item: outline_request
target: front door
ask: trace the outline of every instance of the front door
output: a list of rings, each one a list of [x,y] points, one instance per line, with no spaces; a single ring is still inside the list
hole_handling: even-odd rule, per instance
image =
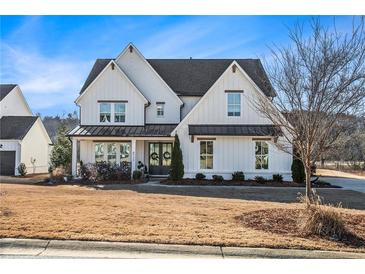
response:
[[[149,143],[149,173],[152,175],[167,175],[169,172],[170,167],[171,163],[172,145],[172,143]]]

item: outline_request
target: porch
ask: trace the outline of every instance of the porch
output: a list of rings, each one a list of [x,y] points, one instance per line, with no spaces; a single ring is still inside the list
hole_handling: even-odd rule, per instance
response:
[[[172,148],[174,138],[169,135],[176,125],[146,125],[144,126],[80,126],[71,131],[68,135],[71,139],[72,143],[72,173],[75,177],[79,175],[80,161],[85,164],[90,163],[94,163],[103,161],[118,165],[130,165],[131,173],[138,168],[138,163],[143,163],[147,168],[149,175],[167,175],[170,169]]]

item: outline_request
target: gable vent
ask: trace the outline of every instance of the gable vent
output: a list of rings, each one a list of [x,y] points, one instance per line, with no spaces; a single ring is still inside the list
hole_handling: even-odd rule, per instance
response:
[[[235,73],[236,72],[237,66],[234,64],[232,67],[232,72]]]
[[[134,52],[133,51],[133,46],[131,45],[130,44],[129,49],[130,53]]]

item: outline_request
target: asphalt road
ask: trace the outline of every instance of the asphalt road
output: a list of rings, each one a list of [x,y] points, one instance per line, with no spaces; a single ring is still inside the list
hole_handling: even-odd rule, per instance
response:
[[[365,253],[358,253],[327,251],[309,250],[279,249],[230,247],[214,246],[184,245],[156,244],[134,243],[110,242],[55,240],[25,239],[20,239],[2,238],[0,241],[0,258],[123,258],[127,259],[136,258],[213,258],[217,259],[236,258],[296,258],[329,259],[352,258],[365,258]]]

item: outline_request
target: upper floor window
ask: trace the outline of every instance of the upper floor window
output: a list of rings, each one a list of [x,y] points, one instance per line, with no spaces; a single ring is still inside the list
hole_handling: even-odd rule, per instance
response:
[[[111,122],[111,103],[100,103],[100,122]]]
[[[125,122],[125,113],[126,107],[125,103],[115,103],[114,106],[114,122]]]
[[[108,123],[112,122],[117,123],[124,123],[126,120],[126,102],[100,102],[99,100],[99,122],[102,123]]]
[[[200,141],[200,169],[213,169],[213,141]]]
[[[156,103],[157,107],[156,106],[157,113],[157,117],[164,117],[164,109],[165,103],[163,102],[158,102]]]
[[[241,116],[241,93],[239,92],[227,92],[227,115],[231,117],[236,117]]]
[[[268,143],[264,141],[256,141],[255,144],[255,169],[268,169],[269,152]]]

